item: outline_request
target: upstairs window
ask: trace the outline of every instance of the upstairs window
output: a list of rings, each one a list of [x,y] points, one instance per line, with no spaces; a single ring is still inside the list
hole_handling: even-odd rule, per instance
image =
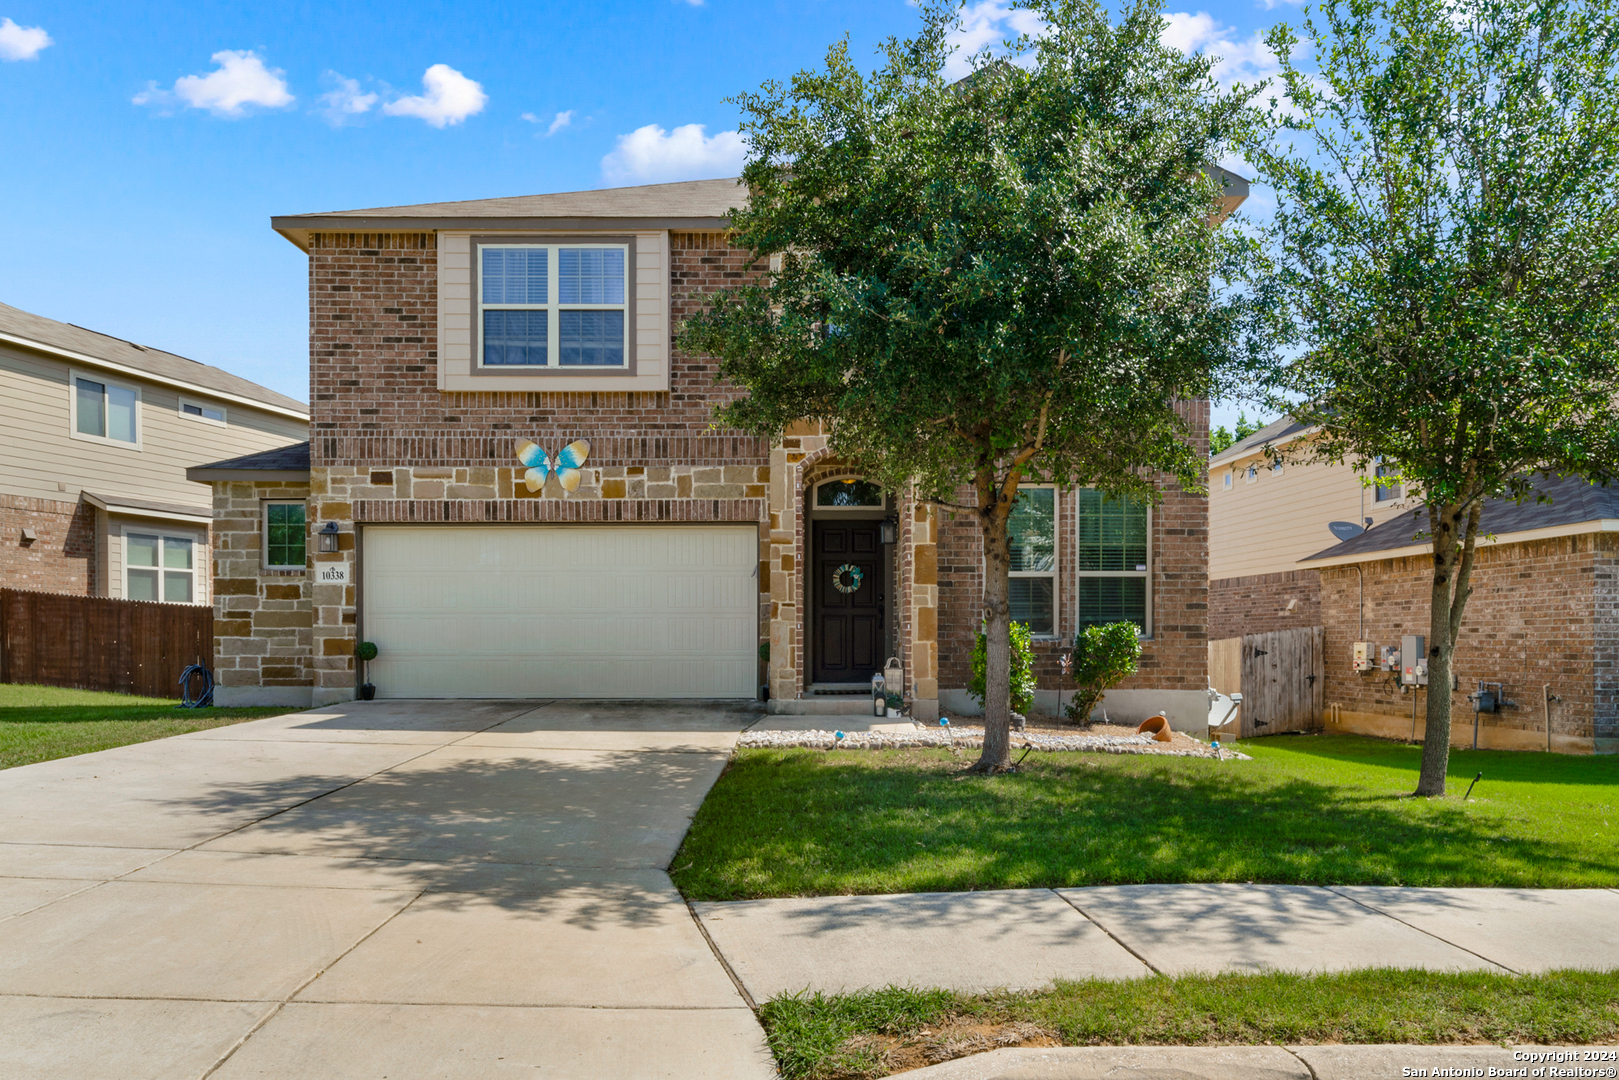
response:
[[[1135,499],[1110,499],[1092,488],[1078,491],[1076,556],[1077,570],[1077,624],[1079,628],[1122,621],[1134,622],[1144,636],[1151,633],[1149,574],[1150,510],[1145,502]]]
[[[138,388],[74,374],[72,378],[73,389],[72,406],[73,433],[77,437],[135,446],[139,444],[138,411],[140,396]]]
[[[478,356],[482,368],[623,369],[627,368],[628,250],[627,245],[479,245]]]
[[[1403,493],[1403,487],[1399,480],[1391,480],[1386,484],[1382,482],[1382,478],[1399,475],[1399,468],[1396,464],[1379,461],[1375,467],[1375,475],[1379,481],[1375,488],[1375,495],[1374,502],[1379,503],[1397,500],[1401,498]]]
[[[1056,562],[1057,540],[1056,491],[1051,487],[1020,488],[1008,523],[1011,563],[1010,568],[1009,597],[1012,621],[1026,624],[1033,636],[1053,636],[1056,631]]]
[[[226,414],[223,407],[194,399],[182,397],[179,401],[179,413],[183,416],[212,423],[223,425],[226,421]]]

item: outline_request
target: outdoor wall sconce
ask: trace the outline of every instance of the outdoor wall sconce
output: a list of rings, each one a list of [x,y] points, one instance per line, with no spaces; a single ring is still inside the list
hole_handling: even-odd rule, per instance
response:
[[[897,542],[898,526],[897,518],[891,516],[881,521],[881,544],[890,545]]]
[[[319,539],[318,550],[322,553],[336,553],[339,549],[339,531],[337,523],[333,521],[327,521],[317,534]]]

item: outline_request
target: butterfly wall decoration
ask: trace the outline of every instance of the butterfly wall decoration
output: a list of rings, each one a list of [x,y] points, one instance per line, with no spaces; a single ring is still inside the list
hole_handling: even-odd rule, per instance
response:
[[[554,459],[538,445],[527,440],[517,448],[516,457],[521,464],[528,467],[522,479],[530,492],[539,492],[544,486],[549,474],[554,473],[565,494],[578,490],[582,475],[580,468],[591,450],[588,440],[580,439],[569,443],[561,448]]]

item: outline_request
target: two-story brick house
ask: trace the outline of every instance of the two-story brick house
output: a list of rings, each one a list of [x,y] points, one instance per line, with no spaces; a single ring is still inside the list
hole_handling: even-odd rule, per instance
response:
[[[963,704],[983,571],[976,526],[867,483],[813,429],[791,430],[776,444],[712,426],[712,405],[737,391],[715,381],[715,362],[675,351],[672,336],[711,291],[767,270],[727,240],[727,211],[746,196],[732,179],[275,218],[273,227],[308,254],[312,424],[306,463],[283,454],[251,455],[190,470],[215,486],[218,700],[324,703],[353,697],[360,680],[353,649],[360,639],[380,647],[365,674],[383,697],[752,697],[765,689],[776,708],[865,682],[892,655],[904,664],[906,695],[923,718]],[[1206,711],[1206,499],[1172,492],[1157,509],[1110,504],[1091,493],[1043,488],[1026,495],[1014,615],[1036,627],[1049,687],[1061,641],[1081,622],[1134,617],[1148,638],[1142,676],[1109,700],[1114,713],[1166,708],[1190,726]],[[1190,406],[1196,439],[1206,439],[1207,407]]]

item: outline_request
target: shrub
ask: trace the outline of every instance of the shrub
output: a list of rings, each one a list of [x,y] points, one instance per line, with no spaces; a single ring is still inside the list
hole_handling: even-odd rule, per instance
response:
[[[1032,668],[1034,660],[1030,632],[1027,625],[1013,622],[1010,626],[1010,703],[1012,711],[1025,715],[1031,708],[1036,681]],[[986,634],[980,633],[977,638],[972,660],[972,678],[968,688],[969,694],[984,705],[987,657]]]
[[[1134,623],[1126,621],[1088,627],[1076,634],[1068,670],[1077,686],[1074,696],[1066,708],[1066,715],[1077,723],[1088,723],[1091,712],[1109,689],[1136,672],[1141,651],[1139,629]]]

